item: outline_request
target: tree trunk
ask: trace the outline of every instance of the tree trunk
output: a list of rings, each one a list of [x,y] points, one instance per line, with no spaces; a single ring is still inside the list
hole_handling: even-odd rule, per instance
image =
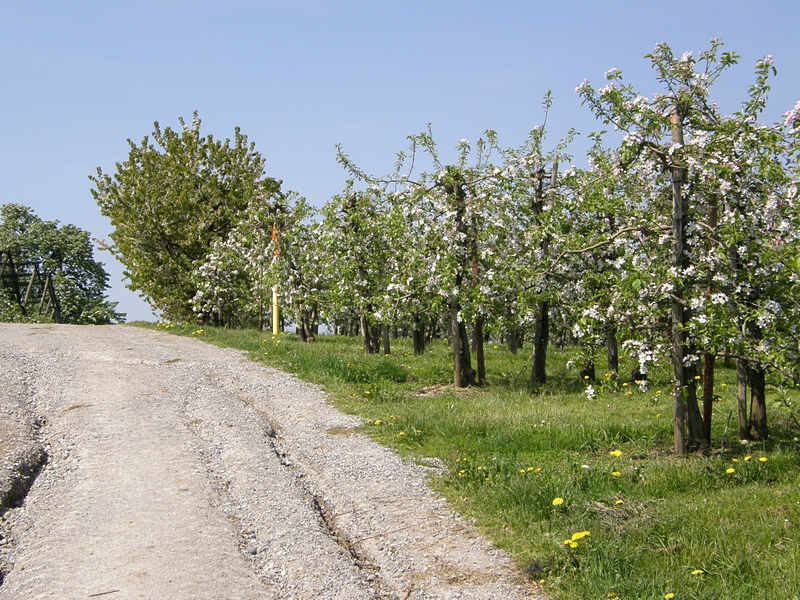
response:
[[[302,341],[307,342],[314,342],[314,336],[313,329],[310,323],[312,316],[311,311],[306,309],[302,313],[301,326],[303,333],[302,337]]]
[[[746,360],[742,358],[736,358],[737,390],[737,405],[739,432],[739,440],[745,440],[749,439],[749,427],[747,411],[747,395],[748,373],[748,368]]]
[[[471,367],[471,360],[469,346],[469,341],[466,334],[466,329],[463,323],[460,323],[458,319],[459,307],[456,301],[452,300],[450,303],[450,325],[453,355],[454,375],[454,385],[458,388],[463,388],[475,384],[475,374]]]
[[[368,322],[365,315],[362,314],[360,317],[360,330],[362,342],[362,346],[364,354],[371,354],[373,345],[371,338],[371,330]]]
[[[507,343],[508,351],[512,354],[516,355],[518,348],[519,348],[517,335],[515,330],[510,330],[507,334]]]
[[[474,328],[474,339],[476,359],[477,375],[477,385],[481,386],[485,384],[486,376],[485,372],[484,349],[483,317],[477,317]]]
[[[414,315],[412,323],[412,333],[413,349],[414,355],[420,355],[424,353],[425,347],[425,324],[418,315]]]
[[[385,324],[381,326],[381,331],[383,347],[383,354],[387,356],[390,355],[390,331],[389,326]]]
[[[702,417],[698,406],[697,389],[696,381],[694,377],[695,373],[695,366],[683,367],[687,377],[686,392],[686,405],[687,427],[688,433],[687,448],[690,452],[698,450],[704,446],[704,427]]]
[[[749,377],[751,392],[751,398],[750,421],[749,431],[750,439],[760,441],[765,440],[768,436],[765,396],[765,372],[760,366],[756,365],[749,368]]]
[[[537,310],[534,328],[533,345],[531,363],[530,383],[533,385],[546,383],[546,356],[549,333],[549,306],[547,302],[539,302],[537,305]]]
[[[613,323],[607,326],[606,335],[607,361],[607,371],[614,380],[618,379],[619,363],[617,332],[616,324],[615,326]]]

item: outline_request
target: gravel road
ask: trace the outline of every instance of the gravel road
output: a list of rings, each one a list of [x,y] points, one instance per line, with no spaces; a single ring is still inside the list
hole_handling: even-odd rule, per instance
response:
[[[0,574],[0,600],[60,599],[242,600],[257,599],[494,599],[543,598],[540,591],[515,571],[508,556],[496,550],[426,486],[424,468],[407,463],[357,432],[361,421],[330,408],[323,392],[287,374],[250,363],[237,351],[221,349],[193,340],[126,326],[94,327],[0,324]]]

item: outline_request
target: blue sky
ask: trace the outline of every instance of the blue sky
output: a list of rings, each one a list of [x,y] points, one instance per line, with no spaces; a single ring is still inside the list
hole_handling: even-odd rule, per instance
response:
[[[549,88],[555,101],[547,125],[553,144],[573,126],[584,134],[601,128],[573,90],[585,78],[598,83],[607,69],[615,67],[646,96],[659,91],[645,56],[659,42],[668,42],[676,54],[707,49],[710,38],[719,37],[742,58],[711,91],[725,112],[735,112],[753,78],[753,65],[764,55],[773,54],[777,68],[766,121],[776,121],[800,99],[800,2],[792,1],[560,1],[268,1],[25,1],[0,0],[0,203],[17,202],[32,207],[40,218],[74,224],[107,239],[111,226],[93,203],[88,177],[99,166],[109,173],[128,156],[127,138],[137,141],[151,132],[154,121],[177,128],[179,119],[199,110],[203,133],[229,138],[238,124],[266,159],[266,172],[319,206],[342,189],[346,175],[334,159],[337,142],[365,171],[382,174],[391,170],[396,152],[407,147],[406,136],[421,132],[429,121],[442,151],[453,149],[461,138],[477,139],[489,126],[497,131],[504,146],[518,145],[542,118],[541,99]],[[146,305],[121,282],[122,267],[106,253],[99,254],[113,278],[110,296],[131,319],[153,319]],[[586,144],[579,139],[573,147],[577,163]]]

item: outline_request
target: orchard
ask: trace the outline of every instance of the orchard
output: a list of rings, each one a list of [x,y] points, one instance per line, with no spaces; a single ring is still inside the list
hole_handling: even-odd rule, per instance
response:
[[[189,324],[264,328],[274,286],[279,286],[284,321],[296,323],[302,340],[313,341],[321,323],[338,334],[360,335],[364,353],[390,353],[391,336],[409,336],[418,355],[437,338],[449,341],[455,387],[481,386],[492,380],[485,367],[484,344],[504,342],[513,354],[526,344],[532,349],[528,377],[531,391],[547,382],[547,348],[569,344],[581,348],[573,372],[588,383],[588,397],[596,379],[646,386],[648,372],[658,363],[672,364],[674,452],[681,454],[709,448],[716,361],[734,363],[738,388],[738,435],[743,441],[767,438],[766,383],[791,388],[799,386],[800,314],[800,215],[797,184],[800,155],[800,102],[777,124],[762,121],[774,68],[771,56],[760,60],[738,111],[725,116],[713,100],[712,87],[739,58],[714,39],[707,51],[679,56],[662,43],[648,57],[662,92],[646,98],[615,69],[606,72],[600,85],[585,80],[575,90],[607,131],[594,132],[584,168],[571,167],[570,143],[576,131],[551,144],[545,134],[550,95],[545,95],[543,124],[533,129],[522,147],[506,148],[491,129],[475,143],[462,139],[452,165],[442,160],[430,129],[409,138],[410,144],[385,176],[366,173],[339,147],[338,159],[349,175],[342,192],[317,211],[264,173],[264,161],[238,129],[232,143],[201,136],[198,118],[178,132],[158,128],[139,144],[131,143],[130,155],[113,176],[97,171],[93,195],[114,226],[113,251],[126,267],[131,282],[166,319]],[[636,362],[632,373],[620,373],[620,352]],[[431,167],[417,173],[420,162]]]

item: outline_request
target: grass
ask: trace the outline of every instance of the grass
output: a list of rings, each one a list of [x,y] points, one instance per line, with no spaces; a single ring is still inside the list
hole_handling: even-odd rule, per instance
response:
[[[311,345],[285,334],[275,338],[262,332],[177,326],[168,331],[249,352],[254,360],[297,374],[301,378],[321,385],[339,409],[364,418],[364,432],[408,458],[444,465],[441,476],[431,478],[431,484],[463,514],[472,518],[487,536],[514,556],[520,569],[547,587],[552,598],[663,598],[670,593],[677,599],[762,598],[800,599],[800,547],[797,540],[800,521],[800,427],[793,411],[798,395],[769,394],[770,440],[742,447],[736,439],[735,413],[725,449],[719,447],[728,414],[735,404],[735,373],[721,366],[717,370],[719,402],[715,406],[713,428],[714,449],[707,454],[680,458],[672,456],[671,404],[668,370],[652,373],[645,392],[633,384],[595,383],[596,397],[589,399],[577,374],[564,368],[574,350],[552,350],[548,358],[548,384],[533,392],[526,387],[528,354],[511,355],[502,347],[490,345],[485,349],[489,384],[482,389],[454,390],[451,385],[451,360],[447,344],[436,340],[422,357],[413,357],[408,340],[393,340],[392,356],[363,356],[358,339],[321,336]]]

